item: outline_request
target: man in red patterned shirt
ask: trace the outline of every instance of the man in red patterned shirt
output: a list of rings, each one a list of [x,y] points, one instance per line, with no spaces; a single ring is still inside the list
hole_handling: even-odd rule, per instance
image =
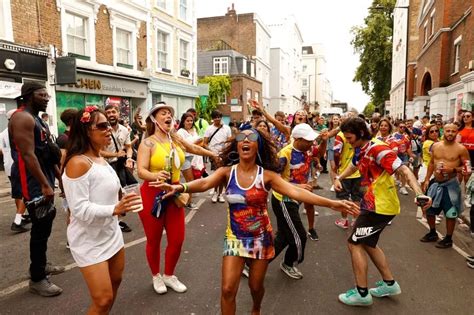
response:
[[[360,212],[348,241],[356,283],[356,288],[339,295],[339,300],[346,305],[368,306],[372,304],[372,296],[379,297],[401,294],[400,285],[395,281],[383,251],[377,245],[381,233],[387,225],[400,211],[400,205],[394,180],[391,175],[395,173],[406,178],[408,183],[418,196],[426,200],[425,209],[431,205],[431,199],[424,195],[414,175],[391,148],[385,143],[372,137],[366,125],[365,121],[359,118],[351,118],[341,124],[341,129],[348,143],[352,145],[355,150],[352,164],[337,177],[334,183],[336,190],[342,190],[341,180],[359,170],[362,176],[361,189],[365,192],[360,204]],[[376,283],[377,287],[368,290],[367,281],[367,270],[368,266],[367,253],[381,274],[383,280]]]

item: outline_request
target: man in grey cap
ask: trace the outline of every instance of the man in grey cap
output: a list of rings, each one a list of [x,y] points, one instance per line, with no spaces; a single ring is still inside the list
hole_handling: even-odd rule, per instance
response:
[[[20,95],[17,99],[20,108],[11,116],[8,127],[12,152],[13,163],[11,176],[13,185],[20,185],[22,196],[31,218],[32,224],[30,242],[30,270],[31,279],[29,283],[29,291],[44,296],[55,296],[62,293],[62,289],[51,282],[46,275],[64,272],[64,267],[55,266],[48,264],[46,255],[48,239],[51,233],[52,225],[56,212],[54,205],[54,186],[55,176],[60,177],[58,166],[60,159],[60,152],[53,142],[49,131],[42,120],[38,116],[38,112],[45,112],[50,98],[44,85],[36,82],[28,82],[23,84]]]

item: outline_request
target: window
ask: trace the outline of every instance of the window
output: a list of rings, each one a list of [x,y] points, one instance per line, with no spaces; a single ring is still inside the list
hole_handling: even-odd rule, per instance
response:
[[[252,91],[249,89],[247,89],[246,96],[246,102],[250,101],[252,98]]]
[[[79,16],[68,13],[66,13],[66,25],[67,41],[67,45],[68,53],[71,53],[83,56],[88,56],[87,37],[87,19]]]
[[[244,57],[242,60],[242,74],[248,74],[247,71],[248,73],[247,68],[247,61]]]
[[[224,93],[218,97],[218,103],[221,104],[227,104],[227,97],[226,93]]]
[[[430,36],[433,36],[435,31],[435,19],[434,15],[435,11],[434,10],[431,14],[430,19]]]
[[[158,68],[163,69],[168,69],[168,44],[169,34],[158,30],[157,35],[157,50],[158,54],[157,59],[158,57],[157,64]]]
[[[255,91],[254,94],[254,100],[258,102],[259,102],[260,94],[258,91]]]
[[[214,66],[214,75],[225,75],[229,73],[228,70],[228,57],[217,57],[219,58],[214,58],[213,62]]]
[[[302,68],[302,72],[306,72],[307,70],[307,65],[303,65]]]
[[[302,85],[303,87],[307,87],[308,83],[308,80],[305,78],[303,78],[302,81]]]
[[[0,2],[0,39],[4,39],[9,41],[13,41],[13,29],[12,25],[11,6],[10,1],[4,1],[6,0]]]
[[[455,43],[454,48],[455,55],[454,64],[454,72],[452,73],[456,73],[459,72],[460,66],[460,55],[461,41],[459,41]]]
[[[116,28],[116,48],[117,58],[116,60],[118,64],[127,65],[132,65],[133,63],[132,58],[131,47],[132,47],[131,43],[132,33],[121,29]]]
[[[427,23],[429,22],[425,22],[424,27],[424,37],[423,41],[424,40],[423,42],[425,45],[428,41],[429,34],[428,33],[428,27]]]
[[[180,18],[183,20],[187,20],[187,0],[180,0]]]
[[[162,9],[165,10],[167,9],[167,0],[157,0],[157,6]]]
[[[181,40],[180,41],[180,70],[189,70],[189,66],[188,62],[189,62],[188,58],[189,48],[188,50],[189,44],[187,41]]]

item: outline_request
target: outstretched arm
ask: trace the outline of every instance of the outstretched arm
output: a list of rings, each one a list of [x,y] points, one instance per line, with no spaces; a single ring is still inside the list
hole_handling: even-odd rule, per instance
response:
[[[290,139],[291,133],[291,132],[290,128],[282,123],[276,119],[265,110],[264,106],[262,106],[257,102],[253,100],[252,100],[248,103],[254,108],[260,110],[266,119],[270,122],[281,132],[285,135],[286,139]]]
[[[290,197],[292,199],[310,204],[317,205],[329,208],[335,211],[344,212],[353,215],[359,215],[359,207],[355,204],[348,201],[332,200],[319,196],[299,187],[288,182],[282,179],[279,175],[274,172],[270,171],[265,171],[266,186],[271,186],[273,190],[286,196]]]

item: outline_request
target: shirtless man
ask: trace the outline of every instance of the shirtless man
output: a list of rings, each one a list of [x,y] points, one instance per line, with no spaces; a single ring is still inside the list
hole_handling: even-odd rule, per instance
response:
[[[471,172],[470,166],[465,167],[465,161],[469,161],[469,154],[466,148],[455,141],[458,131],[458,127],[454,124],[447,124],[444,128],[444,140],[433,144],[432,149],[432,158],[429,165],[426,178],[422,186],[424,191],[428,188],[427,195],[431,197],[433,201],[432,206],[426,210],[426,216],[431,230],[419,241],[426,242],[436,242],[438,238],[435,227],[435,216],[440,214],[442,210],[446,218],[446,228],[447,232],[445,238],[435,244],[437,248],[448,248],[452,247],[452,236],[457,218],[460,214],[461,210],[461,192],[457,174],[461,174],[467,182]],[[434,180],[429,186],[431,175],[434,175]]]

